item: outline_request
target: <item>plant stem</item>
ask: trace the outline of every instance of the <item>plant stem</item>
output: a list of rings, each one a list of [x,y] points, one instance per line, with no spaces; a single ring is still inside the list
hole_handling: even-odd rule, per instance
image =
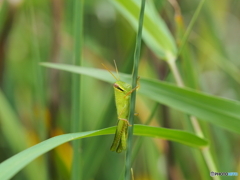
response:
[[[202,154],[208,167],[209,171],[209,174],[212,171],[218,172],[214,161],[209,148],[208,147],[206,148],[201,149]],[[184,84],[180,75],[177,67],[175,62],[175,58],[171,57],[168,59],[168,63],[170,68],[173,73],[173,74],[178,86],[180,87],[184,87]],[[196,117],[192,116],[190,116],[191,122],[193,126],[195,133],[199,136],[203,138],[204,138],[204,136],[202,130]],[[215,180],[219,180],[221,179],[217,176],[213,176],[213,179]]]
[[[182,39],[180,49],[179,47],[178,55],[180,55],[186,43],[194,24],[195,23],[197,18],[199,15],[205,1],[206,0],[201,0],[201,1],[198,6],[188,27]],[[177,67],[176,64],[176,59],[172,57],[169,57],[168,62],[170,68],[173,73],[173,74],[178,86],[180,87],[184,87],[184,84],[181,77]],[[217,168],[215,164],[209,148],[205,148],[201,150],[201,152],[208,167],[209,171],[209,174],[212,170],[213,171],[217,172]],[[191,123],[193,127],[196,134],[201,137],[204,138],[204,135],[198,121],[196,117],[192,116],[190,116]],[[218,180],[221,179],[217,176],[214,176],[213,178],[214,180]]]
[[[133,136],[134,120],[133,122],[134,117],[135,105],[136,95],[136,91],[132,91],[134,92],[131,94],[130,104],[129,121],[129,123],[133,125],[128,128],[128,133],[127,150],[126,156],[125,171],[125,180],[130,180],[131,178],[131,167],[132,149],[132,142]],[[137,36],[134,57],[133,73],[132,78],[132,88],[135,88],[137,84],[138,72],[138,67],[139,63],[141,46],[142,32],[143,23],[144,15],[145,4],[145,0],[142,0],[140,14],[139,19]]]
[[[169,57],[168,60],[168,64],[171,70],[176,81],[178,86],[180,87],[184,87],[184,84],[179,72],[175,62],[176,60],[175,58]]]
[[[196,20],[198,17],[205,1],[206,0],[201,0],[201,1],[198,6],[194,14],[192,19],[191,20],[189,25],[181,41],[181,47],[179,48],[178,55],[180,55],[184,47],[189,36],[193,26],[195,24]]]
[[[75,0],[74,3],[74,26],[73,30],[74,42],[74,64],[78,66],[81,66],[82,62],[82,50],[83,28],[83,10],[84,0]],[[82,130],[82,119],[80,114],[82,111],[81,112],[81,107],[82,107],[80,103],[82,98],[81,93],[80,87],[81,85],[81,77],[80,75],[76,75],[74,74],[72,78],[73,82],[72,91],[72,115],[71,132],[81,132]],[[73,157],[72,166],[71,179],[74,180],[81,180],[82,178],[82,174],[81,170],[83,169],[82,166],[82,160],[80,151],[81,145],[81,141],[79,140],[75,140],[77,141],[73,141],[73,152],[74,150]]]

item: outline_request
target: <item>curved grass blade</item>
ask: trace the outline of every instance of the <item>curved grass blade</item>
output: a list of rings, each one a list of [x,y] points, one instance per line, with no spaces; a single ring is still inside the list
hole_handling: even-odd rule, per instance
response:
[[[240,124],[240,102],[228,99],[218,97],[214,96],[187,88],[181,88],[174,85],[156,80],[147,79],[141,78],[140,82],[142,86],[138,92],[158,102],[181,111],[188,114],[193,115],[205,121],[237,133],[239,134]],[[113,83],[113,81],[109,75],[104,70],[66,65],[60,64],[42,63],[42,65],[49,67],[67,71],[86,75],[108,82]],[[121,78],[126,82],[131,82],[131,75],[121,74]]]
[[[111,134],[115,133],[115,127],[111,127],[105,129],[85,132],[77,133],[73,133],[61,135],[54,137],[40,143],[21,152],[8,159],[0,164],[0,179],[5,180],[9,179],[15,175],[15,174],[32,161],[41,155],[62,144],[70,141],[82,138]],[[155,127],[140,125],[135,125],[134,133],[135,135],[146,136],[152,137],[161,138],[178,142],[190,146],[200,148],[208,145],[207,141],[191,133],[185,131],[168,129],[164,128]]]

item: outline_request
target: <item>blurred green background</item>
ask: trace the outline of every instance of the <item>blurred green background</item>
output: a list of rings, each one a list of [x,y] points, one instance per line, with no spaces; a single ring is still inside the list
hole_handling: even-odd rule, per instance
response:
[[[29,147],[53,136],[70,132],[71,116],[71,73],[40,67],[39,62],[49,62],[69,64],[73,64],[73,55],[74,47],[73,30],[74,24],[73,17],[74,1],[52,0],[2,0],[0,4],[0,108],[0,162]],[[236,0],[207,0],[190,32],[186,45],[178,59],[177,64],[181,74],[187,86],[213,95],[236,100],[240,99],[240,70],[239,52],[240,46],[240,2]],[[120,14],[111,1],[103,0],[84,0],[83,48],[83,66],[98,68],[102,68],[102,62],[114,72],[113,59],[117,63],[119,71],[130,74],[132,70],[133,57],[135,45],[136,33],[128,21]],[[150,180],[167,179],[171,180],[188,179],[211,179],[206,165],[199,151],[180,144],[152,138],[142,138],[143,142],[134,162],[134,170],[135,180]],[[112,85],[84,76],[81,89],[83,94],[82,104],[83,131],[89,131],[116,125],[117,119],[114,102]],[[101,136],[81,140],[82,144],[81,150],[83,161],[83,172],[85,180],[110,180],[117,179],[116,174],[124,173],[124,155],[110,152],[112,136]],[[23,170],[12,179],[70,179],[73,150],[70,142],[58,147],[31,163]],[[201,123],[206,137],[210,139],[213,156],[220,172],[240,172],[239,135],[206,123]],[[154,5],[175,39],[178,46],[198,6],[199,1],[176,0],[154,0]],[[186,129],[190,126],[187,116],[183,113],[159,104],[145,97],[137,95],[136,112],[140,113],[136,119],[137,123],[144,123],[152,113],[155,113],[150,125],[178,129]],[[163,80],[168,82],[175,83],[166,61],[159,59],[143,41],[139,71],[139,76],[144,77]],[[236,177],[222,177],[222,179],[240,179]],[[187,66],[186,59],[190,60],[191,66]]]

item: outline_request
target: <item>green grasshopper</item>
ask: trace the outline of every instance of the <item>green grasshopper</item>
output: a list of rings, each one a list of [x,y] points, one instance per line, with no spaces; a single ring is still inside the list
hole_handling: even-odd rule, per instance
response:
[[[131,94],[134,90],[138,90],[139,86],[139,85],[132,89],[132,86],[129,84],[120,80],[120,78],[116,78],[112,72],[103,64],[102,64],[107,71],[116,79],[116,81],[113,85],[114,89],[115,99],[116,109],[117,107],[118,122],[116,130],[114,139],[112,145],[110,149],[111,151],[115,151],[118,153],[120,153],[127,148],[128,128],[128,126],[132,126],[129,123],[128,119],[129,113],[129,104],[130,104],[129,100],[131,96]],[[114,62],[115,66],[117,74],[118,74],[117,66],[116,65],[115,60]],[[138,82],[139,78],[139,76],[137,80]]]

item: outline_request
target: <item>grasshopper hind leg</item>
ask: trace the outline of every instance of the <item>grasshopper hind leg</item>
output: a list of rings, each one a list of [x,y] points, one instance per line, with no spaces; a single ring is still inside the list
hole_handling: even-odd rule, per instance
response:
[[[118,124],[116,130],[114,140],[110,149],[112,151],[117,151],[115,152],[120,153],[127,148],[128,129],[128,126],[131,126],[127,120],[125,119],[119,118]]]
[[[120,142],[116,150],[117,153],[120,153],[124,150],[121,142]]]
[[[114,140],[110,149],[112,151],[117,151],[117,150],[119,147],[121,143],[121,134],[119,134],[119,133],[116,129],[116,131],[115,135]]]
[[[121,146],[122,142],[121,144],[122,141],[122,137],[125,131],[125,127],[126,125],[124,124],[128,124],[125,121],[119,120],[117,126],[115,134],[114,140],[110,149],[112,151],[121,152],[122,150],[121,151],[122,147],[121,148],[122,144]]]
[[[128,131],[128,125],[126,122],[124,129],[124,130],[121,137],[119,144],[116,151],[117,153],[121,153],[122,151],[126,150],[127,146]]]

